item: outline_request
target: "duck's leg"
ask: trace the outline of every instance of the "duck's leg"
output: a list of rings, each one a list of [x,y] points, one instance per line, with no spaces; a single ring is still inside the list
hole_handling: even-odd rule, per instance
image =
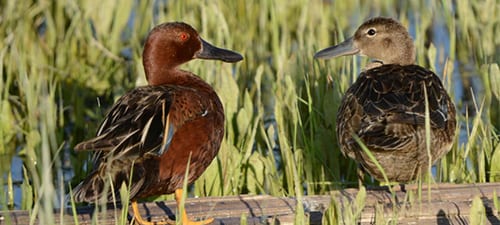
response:
[[[132,205],[133,212],[135,220],[135,222],[141,225],[167,225],[167,224],[171,225],[175,224],[175,221],[169,221],[151,222],[144,219],[143,219],[139,211],[137,202],[136,201],[132,201],[131,205]]]
[[[181,213],[181,220],[183,225],[196,225],[209,224],[213,222],[214,220],[213,218],[209,218],[205,220],[199,221],[193,221],[188,218],[186,213],[184,209]],[[176,189],[175,193],[175,197],[178,207],[179,211],[181,211],[181,203],[182,199],[183,191],[182,189]]]

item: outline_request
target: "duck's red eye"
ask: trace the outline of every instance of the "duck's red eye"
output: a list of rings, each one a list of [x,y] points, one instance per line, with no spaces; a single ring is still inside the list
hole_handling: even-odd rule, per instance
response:
[[[183,32],[184,33],[181,33],[179,37],[181,41],[186,41],[189,37],[189,35],[188,34]]]

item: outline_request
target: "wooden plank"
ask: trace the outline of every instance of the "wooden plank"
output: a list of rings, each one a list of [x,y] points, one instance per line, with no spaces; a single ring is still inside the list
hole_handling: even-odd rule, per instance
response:
[[[373,188],[368,190],[359,224],[374,224],[377,212],[383,214],[385,219],[397,219],[399,224],[468,224],[472,199],[478,195],[486,209],[487,217],[486,224],[500,225],[498,210],[494,208],[493,200],[494,192],[500,193],[500,183],[485,183],[483,184],[442,184],[432,185],[430,190],[426,187],[422,187],[420,201],[416,200],[418,189],[416,185],[407,185],[406,192],[398,191],[391,193],[385,188]],[[245,218],[248,224],[293,224],[296,213],[296,207],[299,201],[295,198],[275,197],[266,195],[252,196],[240,196],[193,198],[187,199],[185,207],[190,217],[195,218],[203,218],[212,217],[216,218],[215,224],[239,224],[241,218]],[[335,199],[339,207],[349,208],[358,193],[358,189],[344,189],[346,190],[333,191],[328,195],[302,197],[301,203],[309,219],[311,224],[321,224],[323,214],[330,206],[332,199]],[[122,212],[122,208],[120,204],[116,207],[109,206],[106,213],[94,213],[95,209],[91,207],[79,207],[75,216],[81,224],[91,224],[93,219],[98,220],[98,224],[115,224]],[[161,221],[168,218],[174,219],[176,211],[176,205],[174,201],[140,203],[140,209],[142,216],[155,221]],[[8,219],[13,224],[29,224],[30,215],[28,211],[17,210],[0,212],[0,225],[7,224]],[[69,208],[62,214],[55,212],[56,224],[74,224],[74,216]],[[411,195],[415,196],[410,205],[407,197]],[[430,191],[431,199],[427,197]],[[131,215],[129,208],[129,220]]]

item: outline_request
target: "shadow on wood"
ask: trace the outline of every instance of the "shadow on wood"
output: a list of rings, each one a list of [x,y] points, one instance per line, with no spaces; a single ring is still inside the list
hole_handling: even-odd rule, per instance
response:
[[[486,213],[486,224],[500,225],[500,221],[498,215],[499,209],[495,208],[493,198],[495,194],[500,192],[500,183],[484,183],[482,184],[440,184],[432,185],[430,189],[422,187],[420,194],[420,201],[418,201],[418,187],[414,185],[406,185],[406,192],[398,191],[390,192],[385,188],[376,188],[367,190],[364,208],[358,222],[362,224],[373,224],[376,219],[376,215],[382,213],[386,218],[398,220],[398,224],[470,224],[471,207],[473,199],[477,196],[481,199]],[[252,196],[238,196],[195,198],[187,199],[185,207],[190,217],[201,219],[214,216],[215,220],[214,224],[240,224],[242,218],[249,224],[294,224],[296,209],[298,202],[296,198],[275,197],[266,195]],[[343,207],[347,207],[355,201],[358,189],[346,189],[337,191],[332,191],[330,195],[312,196],[303,196],[301,203],[311,224],[321,224],[325,210],[329,207],[333,199]],[[95,213],[95,208],[90,206],[78,208],[76,217],[80,224],[91,224],[93,219],[99,224],[116,224],[121,214],[122,207],[118,204],[117,207],[109,206],[105,213]],[[175,201],[158,202],[140,203],[141,214],[152,221],[162,221],[168,218],[174,219],[176,211]],[[30,219],[29,211],[1,211],[0,225],[6,224],[8,220],[13,224],[28,224]],[[57,224],[74,224],[74,218],[70,208],[62,216],[58,211],[54,216]],[[131,218],[131,210],[129,210],[129,221]]]

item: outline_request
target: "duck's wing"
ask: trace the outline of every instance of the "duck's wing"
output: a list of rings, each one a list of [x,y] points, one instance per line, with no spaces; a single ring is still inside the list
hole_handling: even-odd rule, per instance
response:
[[[363,72],[354,85],[346,92],[345,103],[341,108],[349,114],[352,120],[348,122],[352,128],[352,132],[361,138],[370,149],[389,150],[398,150],[404,148],[416,134],[425,128],[425,119],[426,95],[430,119],[431,129],[447,129],[450,121],[454,119],[454,107],[439,78],[432,72],[419,66],[414,65],[408,66],[386,65]]]
[[[169,119],[169,112],[172,101],[174,89],[169,86],[147,86],[134,89],[123,96],[114,104],[102,123],[95,137],[89,140],[77,144],[74,149],[77,151],[86,150],[96,151],[99,155],[111,153],[116,157],[129,157],[133,155],[139,157],[149,152],[153,153],[160,154],[167,148],[175,131],[175,128]]]
[[[80,151],[85,150],[94,151],[93,161],[94,165],[93,171],[73,190],[73,195],[76,202],[92,202],[102,197],[106,191],[108,200],[113,200],[111,192],[107,191],[106,180],[111,179],[115,189],[115,197],[119,198],[118,191],[122,183],[132,181],[130,188],[130,197],[134,197],[138,193],[145,182],[147,172],[142,162],[155,163],[150,160],[166,151],[175,132],[175,126],[170,122],[169,115],[175,91],[175,87],[165,86],[147,86],[137,88],[122,96],[114,105],[107,115],[100,127],[95,138],[80,143],[75,146],[75,150]],[[132,169],[134,170],[133,176],[129,177]]]
[[[112,200],[113,194],[105,190],[108,178],[112,181],[117,197],[120,186],[123,182],[130,183],[130,198],[135,198],[150,179],[157,179],[159,171],[159,156],[167,152],[177,130],[190,121],[205,115],[207,108],[204,96],[194,89],[178,86],[164,85],[162,86],[149,86],[137,88],[121,97],[113,106],[100,127],[96,137],[78,144],[74,149],[79,151],[84,150],[94,151],[94,167],[92,173],[75,188],[73,194],[75,201],[80,202],[91,202],[102,197],[103,193],[107,192],[108,200]]]

